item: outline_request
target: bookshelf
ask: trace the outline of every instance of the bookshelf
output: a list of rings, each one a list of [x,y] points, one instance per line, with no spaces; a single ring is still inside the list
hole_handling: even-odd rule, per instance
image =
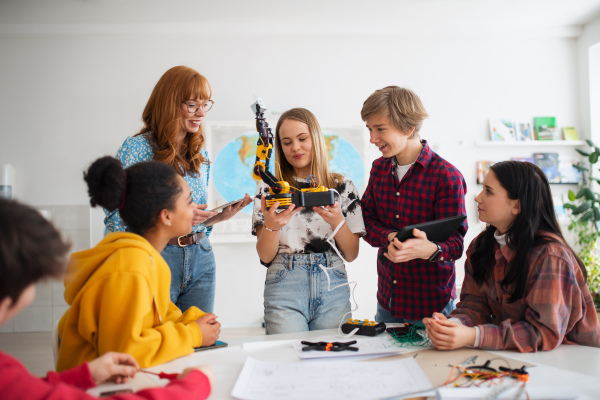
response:
[[[481,185],[482,178],[489,167],[489,162],[493,163],[502,160],[508,160],[513,158],[522,159],[529,159],[537,165],[542,167],[551,181],[550,184],[566,188],[564,189],[558,189],[557,192],[565,191],[580,184],[573,182],[577,179],[572,176],[573,172],[565,166],[576,161],[582,156],[574,149],[587,146],[587,142],[583,140],[541,140],[519,141],[507,141],[475,140],[475,146],[480,148],[480,161],[477,161],[477,167],[476,184]],[[533,157],[535,153],[540,154],[549,154],[545,157],[541,157],[539,165],[537,158],[534,162]],[[563,179],[563,173],[567,177],[565,182],[555,181],[558,174],[562,180]],[[554,179],[550,179],[551,174]]]
[[[575,147],[582,146],[586,145],[586,142],[582,140],[542,140],[520,141],[498,141],[480,140],[476,140],[474,144],[478,147]]]

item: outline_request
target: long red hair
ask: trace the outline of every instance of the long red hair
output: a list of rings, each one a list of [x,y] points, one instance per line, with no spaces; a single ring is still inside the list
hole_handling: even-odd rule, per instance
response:
[[[173,166],[181,175],[199,172],[201,164],[209,162],[203,158],[200,152],[205,140],[201,127],[196,133],[188,133],[180,148],[176,139],[185,125],[181,113],[182,102],[191,99],[209,100],[213,94],[207,79],[192,68],[184,66],[177,66],[166,71],[155,86],[144,110],[142,117],[145,127],[135,136],[150,132],[155,148],[154,159]]]

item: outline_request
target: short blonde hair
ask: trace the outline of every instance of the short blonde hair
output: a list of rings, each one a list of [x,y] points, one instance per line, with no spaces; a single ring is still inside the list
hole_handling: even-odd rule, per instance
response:
[[[411,137],[418,134],[423,121],[428,115],[420,99],[415,93],[408,89],[395,86],[390,86],[377,90],[366,99],[361,110],[361,117],[363,121],[374,115],[384,115],[389,117],[393,126],[405,133],[410,132],[414,127],[414,131]]]

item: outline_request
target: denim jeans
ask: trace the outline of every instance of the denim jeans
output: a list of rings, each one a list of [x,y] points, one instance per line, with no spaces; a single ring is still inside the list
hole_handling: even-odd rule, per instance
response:
[[[390,323],[408,323],[413,324],[418,322],[422,322],[422,320],[412,320],[398,317],[394,317],[390,312],[383,307],[377,301],[377,312],[375,317],[375,321],[379,322]],[[443,314],[447,316],[455,309],[454,300],[455,299],[451,299],[441,312]]]
[[[347,282],[347,273],[343,262],[332,250],[324,253],[302,254],[278,254],[272,262],[267,271],[264,291],[265,325],[267,334],[273,334],[335,328],[339,326],[345,314],[350,312],[350,291],[348,285],[341,286],[331,291],[328,290],[328,282],[326,272],[319,267],[319,263],[327,268],[334,267],[327,271],[330,279],[330,289]]]
[[[182,248],[176,245],[167,245],[161,254],[171,269],[171,281],[170,296],[173,303],[184,312],[191,306],[195,306],[206,312],[213,312],[214,305],[216,274],[216,267],[214,255],[208,236],[204,236],[197,244],[192,244]]]

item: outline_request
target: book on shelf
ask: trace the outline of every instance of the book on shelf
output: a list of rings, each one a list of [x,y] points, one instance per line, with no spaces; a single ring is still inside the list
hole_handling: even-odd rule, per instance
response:
[[[490,119],[489,124],[491,139],[493,141],[516,141],[516,134],[514,125],[512,121],[508,119]]]
[[[534,117],[534,130],[535,136],[537,140],[561,140],[562,138],[561,132],[557,130],[556,125],[556,117]]]
[[[568,220],[568,218],[564,208],[564,199],[562,194],[553,194],[552,197],[553,205],[556,216],[559,223],[566,223]]]
[[[573,164],[577,163],[577,160],[566,160],[560,159],[559,164],[560,182],[563,183],[575,183],[575,184],[583,182],[583,176],[582,172],[573,166]]]
[[[559,157],[558,153],[534,153],[533,156],[535,165],[537,165],[546,175],[550,183],[561,183],[561,178],[559,170]]]
[[[493,161],[477,161],[477,182],[478,184],[482,184],[485,177],[485,176],[490,169],[491,165],[492,165],[496,162]]]
[[[534,158],[532,157],[512,157],[511,160],[514,161],[529,162],[533,164],[535,164]]]
[[[564,140],[579,140],[577,132],[575,128],[576,127],[563,127],[562,130],[563,130],[563,134]]]
[[[528,141],[533,140],[533,134],[531,126],[531,123],[525,122],[518,122],[520,123],[516,123],[516,137],[517,141]]]

